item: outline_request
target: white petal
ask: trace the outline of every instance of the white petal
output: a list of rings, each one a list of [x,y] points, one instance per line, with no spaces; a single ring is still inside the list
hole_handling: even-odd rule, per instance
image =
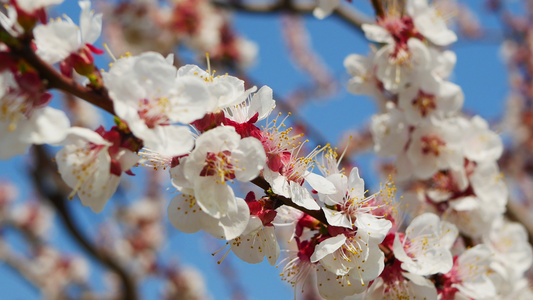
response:
[[[322,194],[332,194],[336,193],[336,189],[333,183],[332,183],[324,177],[314,173],[307,173],[304,177],[306,181],[310,184],[313,189]]]
[[[258,120],[262,120],[266,118],[272,112],[276,105],[275,101],[273,98],[273,92],[271,88],[267,86],[262,86],[259,90],[252,98],[250,105],[249,112],[249,118],[253,117],[258,112]]]
[[[364,185],[364,181],[359,175],[358,169],[359,168],[355,167],[351,170],[349,177],[348,184],[348,192],[350,196],[350,197],[355,199],[360,200],[364,199],[365,192]]]
[[[252,180],[258,176],[261,170],[265,167],[267,158],[263,147],[260,141],[252,137],[241,139],[238,149],[232,153],[232,158],[234,159],[237,170],[235,173],[236,179],[240,181],[247,182]]]
[[[380,243],[385,237],[388,233],[392,226],[392,223],[388,220],[379,218],[373,215],[366,213],[361,213],[356,216],[355,225],[358,227],[359,231],[364,231],[365,236],[367,236],[376,241]]]
[[[44,108],[36,110],[31,117],[27,126],[25,126],[22,137],[22,140],[35,144],[54,143],[58,143],[64,139],[70,126],[70,121],[64,112],[50,107],[44,107]]]
[[[168,217],[172,225],[177,229],[185,233],[193,233],[198,231],[202,229],[202,214],[205,214],[197,204],[195,198],[191,195],[181,194],[174,197],[169,205],[167,212]]]
[[[372,41],[383,43],[389,43],[393,42],[393,39],[390,33],[384,28],[378,25],[368,24],[364,24],[363,23],[362,28],[365,34],[366,38]]]
[[[146,131],[138,132],[132,130],[135,135],[143,140],[145,147],[166,156],[177,156],[185,154],[191,150],[194,144],[194,140],[189,128],[182,126],[171,126],[157,126],[152,129],[146,129]]]
[[[302,186],[298,183],[290,181],[289,184],[289,188],[292,201],[296,204],[305,208],[312,210],[319,210],[320,207],[311,194],[306,188]]]
[[[348,189],[348,178],[346,175],[338,173],[340,174],[334,174],[327,177],[326,179],[333,184],[336,190],[335,194],[331,194],[325,195],[319,192],[319,199],[323,202],[328,205],[333,205],[342,204],[345,200],[346,193]]]
[[[79,1],[79,5],[82,10],[80,17],[80,26],[83,42],[89,44],[93,44],[97,40],[100,35],[102,27],[102,14],[95,15],[91,10],[90,1]]]
[[[81,46],[80,42],[79,31],[76,25],[70,21],[56,20],[44,25],[39,25],[34,28],[35,43],[37,48],[36,52],[42,59],[51,64],[54,64],[61,61],[69,56],[73,52],[77,51]]]
[[[320,295],[325,299],[332,300],[340,300],[345,299],[345,297],[353,295],[357,293],[361,293],[365,291],[369,283],[362,284],[359,278],[351,272],[344,276],[338,276],[335,274],[330,272],[325,268],[321,266],[317,266],[317,282]]]
[[[310,259],[313,263],[317,262],[322,259],[326,256],[331,254],[336,251],[345,244],[346,240],[346,236],[341,234],[334,237],[329,238],[319,243],[315,248],[315,250]]]
[[[211,177],[201,177],[195,181],[194,186],[195,196],[202,210],[213,217],[218,219],[228,214],[237,210],[236,200],[232,189],[227,183],[216,183]]]
[[[249,208],[244,199],[236,197],[236,204],[237,207],[236,211],[229,211],[227,215],[218,219],[218,220],[207,215],[202,220],[203,228],[201,228],[215,237],[227,240],[235,239],[244,232],[250,219],[250,215]]]
[[[344,214],[338,211],[337,211],[323,207],[322,209],[324,212],[328,224],[335,226],[343,227],[351,229],[353,228],[353,225],[350,221],[348,217]]]

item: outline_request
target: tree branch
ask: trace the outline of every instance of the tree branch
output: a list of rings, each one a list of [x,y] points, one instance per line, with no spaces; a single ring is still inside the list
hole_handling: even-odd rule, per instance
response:
[[[321,209],[319,210],[310,210],[300,206],[296,204],[290,199],[279,195],[271,196],[272,198],[279,201],[285,205],[292,207],[301,211],[313,217],[324,224],[328,225],[328,223],[324,213]],[[253,183],[264,190],[268,194],[268,192],[271,188],[270,184],[262,177],[258,177],[251,181]]]
[[[316,5],[312,3],[293,3],[293,1],[282,1],[262,3],[248,3],[219,0],[213,0],[212,3],[217,6],[236,10],[247,13],[258,14],[275,14],[285,12],[303,14],[308,14],[312,13]],[[354,26],[355,29],[362,32],[361,25],[368,23],[375,23],[373,19],[350,7],[352,6],[342,3],[334,10],[334,15],[338,17],[350,25]]]
[[[122,284],[123,292],[122,299],[129,300],[134,300],[138,299],[135,282],[134,278],[109,254],[98,250],[81,232],[76,225],[66,204],[67,201],[64,193],[59,187],[63,184],[50,158],[46,152],[43,146],[34,146],[35,166],[31,173],[36,189],[43,197],[49,201],[59,214],[69,233],[82,248],[95,259],[112,271],[117,274]],[[49,180],[53,180],[55,184],[51,185]]]
[[[9,244],[4,241],[5,240],[0,239],[0,260],[4,262],[10,268],[21,276],[25,281],[30,286],[38,291],[42,286],[42,281],[36,273],[29,267],[30,263],[24,260],[24,258],[17,255],[10,249]]]
[[[58,89],[82,99],[114,115],[115,115],[112,101],[104,87],[97,89],[82,86],[72,79],[62,75],[52,67],[53,66],[43,61],[35,52],[32,48],[32,42],[31,37],[21,39],[17,39],[11,36],[5,28],[0,23],[0,31],[3,35],[7,35],[10,39],[20,41],[17,43],[8,45],[10,50],[9,53],[14,59],[21,59],[28,63],[39,75],[48,89]]]
[[[374,9],[376,13],[376,17],[379,18],[384,17],[385,15],[385,10],[384,12],[383,2],[382,4],[381,0],[371,0],[371,3],[374,8]]]

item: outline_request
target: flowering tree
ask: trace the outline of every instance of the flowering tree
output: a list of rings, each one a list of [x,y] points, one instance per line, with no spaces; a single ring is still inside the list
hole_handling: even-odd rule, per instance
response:
[[[223,242],[223,248],[215,253],[221,270],[233,272],[224,259],[229,252],[248,264],[266,262],[280,268],[281,278],[307,299],[533,299],[527,275],[533,259],[528,237],[533,233],[528,216],[531,203],[531,75],[530,10],[516,16],[498,0],[488,2],[492,12],[500,18],[506,30],[504,52],[512,78],[512,97],[501,127],[510,136],[505,146],[494,126],[478,115],[463,113],[463,89],[450,80],[457,58],[451,47],[459,38],[451,28],[452,14],[462,38],[474,40],[484,34],[464,7],[446,0],[370,1],[375,15],[369,18],[340,0],[255,2],[194,0],[105,2],[79,1],[80,16],[77,22],[67,16],[47,21],[61,0],[9,0],[0,16],[0,158],[6,161],[26,153],[31,159],[30,181],[37,200],[14,204],[17,187],[5,180],[0,186],[0,224],[3,230],[21,233],[26,246],[12,246],[4,233],[0,241],[0,258],[49,298],[107,298],[138,299],[140,282],[155,275],[162,283],[161,297],[172,299],[207,299],[202,275],[157,254],[171,231],[190,233],[202,231]],[[369,54],[357,53],[341,58],[349,76],[347,91],[370,96],[377,103],[378,113],[368,117],[369,126],[340,141],[337,149],[302,117],[297,108],[311,96],[332,94],[339,86],[312,49],[298,15],[313,14],[316,19],[338,18],[364,35],[370,44]],[[298,90],[287,100],[280,100],[269,85],[259,86],[248,77],[247,68],[257,57],[257,45],[240,35],[232,25],[230,10],[259,14],[284,14],[284,36],[295,62],[312,80],[313,86]],[[90,284],[87,260],[52,247],[47,240],[47,230],[53,213],[59,214],[62,225],[90,258],[105,267],[113,284],[100,290]],[[68,198],[90,208],[85,214],[108,212],[96,237],[88,238],[74,216]],[[383,180],[379,186],[367,187],[353,159],[369,149],[382,158],[375,174]],[[127,194],[124,181],[146,186],[144,198]],[[228,279],[236,299],[245,297],[238,281]],[[107,68],[97,64],[104,47],[112,61]],[[144,180],[123,178],[141,173]],[[108,115],[101,122],[96,107]],[[99,42],[102,32],[109,45]]]

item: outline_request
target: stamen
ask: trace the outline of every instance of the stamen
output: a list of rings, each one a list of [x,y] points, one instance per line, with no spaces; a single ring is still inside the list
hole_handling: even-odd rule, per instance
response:
[[[210,60],[209,53],[206,53],[206,58],[207,62],[208,70],[209,75],[211,76],[212,73],[211,72]]]
[[[217,264],[221,264],[221,263],[225,258],[227,256],[231,249],[231,246],[224,255],[218,262],[217,260]]]
[[[110,49],[106,43],[103,43],[103,46],[108,54],[112,59],[115,63],[117,61],[116,57],[115,57]]]
[[[352,139],[352,136],[350,135],[347,143],[344,150],[343,151],[341,155],[338,160],[337,165],[338,168],[340,164],[340,163],[343,159],[343,158],[346,153]]]
[[[229,244],[229,242],[226,242],[223,247],[222,247],[210,255],[214,256],[221,251],[226,248]]]

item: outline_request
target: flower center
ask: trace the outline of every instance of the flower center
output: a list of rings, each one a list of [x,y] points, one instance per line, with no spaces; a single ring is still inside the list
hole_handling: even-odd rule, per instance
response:
[[[143,119],[145,123],[149,128],[153,128],[156,126],[169,125],[169,119],[166,113],[171,109],[171,102],[166,97],[162,97],[152,101],[147,99],[143,99],[139,101],[138,113],[141,119]]]
[[[430,112],[436,109],[436,105],[435,96],[431,94],[428,94],[420,90],[416,98],[412,100],[412,104],[422,117],[426,117]]]
[[[424,136],[421,138],[422,146],[422,153],[426,155],[431,154],[435,156],[439,156],[442,150],[441,148],[443,148],[446,144],[440,137],[434,134],[429,134],[431,135]]]
[[[200,176],[217,176],[221,179],[216,181],[218,183],[223,183],[235,179],[235,171],[236,167],[232,163],[231,156],[231,152],[227,150],[218,153],[208,152],[206,156],[205,164],[204,168],[200,171]]]

